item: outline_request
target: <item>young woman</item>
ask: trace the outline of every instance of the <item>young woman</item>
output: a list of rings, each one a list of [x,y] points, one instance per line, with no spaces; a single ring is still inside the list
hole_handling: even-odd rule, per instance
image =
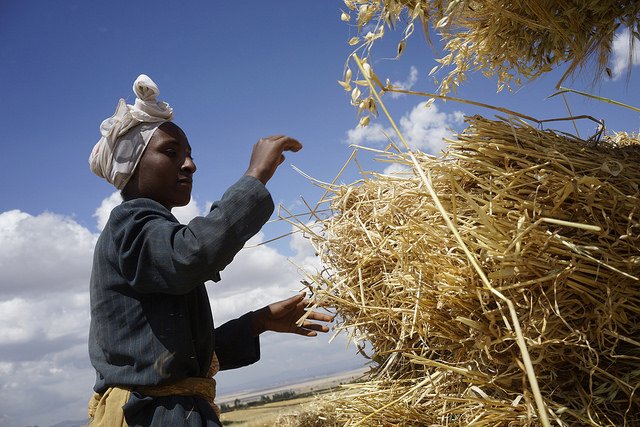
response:
[[[292,137],[276,136],[261,139],[254,146],[247,172],[212,206],[207,216],[194,218],[188,225],[181,225],[171,213],[172,208],[186,205],[190,200],[193,176],[196,168],[186,134],[172,120],[172,110],[166,103],[157,101],[158,88],[147,76],[141,75],[134,83],[135,105],[128,105],[121,99],[115,114],[101,124],[102,137],[93,149],[90,159],[91,169],[121,190],[124,201],[114,209],[96,245],[90,286],[91,310],[89,349],[91,361],[96,370],[95,394],[88,405],[92,426],[220,426],[219,413],[214,402],[216,381],[211,377],[220,369],[233,369],[256,362],[260,358],[259,335],[266,331],[286,332],[309,336],[328,331],[328,326],[313,321],[330,322],[331,316],[311,311],[302,326],[296,325],[308,305],[302,294],[275,303],[214,328],[210,305],[204,281],[220,281],[220,273],[249,239],[258,232],[273,212],[273,201],[265,186],[284,159],[283,151],[299,151],[302,145]]]

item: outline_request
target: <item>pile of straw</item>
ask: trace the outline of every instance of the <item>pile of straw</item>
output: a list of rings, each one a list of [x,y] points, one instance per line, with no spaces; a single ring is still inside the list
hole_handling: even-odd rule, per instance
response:
[[[338,416],[333,405],[324,397],[316,397],[316,399],[302,405],[302,407],[288,413],[286,412],[279,415],[274,424],[279,427],[337,427],[342,425],[338,420]]]
[[[493,121],[477,116],[468,119],[469,128],[448,143],[448,153],[439,159],[422,153],[383,152],[383,160],[407,165],[405,175],[365,174],[363,181],[349,185],[326,185],[333,215],[319,222],[321,230],[310,237],[326,270],[313,276],[311,285],[320,303],[337,308],[337,330],[349,332],[357,343],[369,342],[373,369],[369,380],[352,386],[352,391],[336,402],[336,413],[349,425],[529,426],[534,425],[640,425],[640,265],[640,141],[634,136],[622,135],[596,142],[535,128],[515,119]]]
[[[568,1],[550,0],[344,0],[347,10],[343,14],[343,20],[356,25],[357,33],[349,42],[364,52],[359,55],[367,58],[374,42],[383,37],[385,26],[405,25],[404,36],[398,46],[398,57],[405,48],[406,40],[414,31],[415,21],[420,22],[427,33],[430,23],[443,37],[445,56],[438,60],[440,66],[434,67],[433,73],[441,68],[453,68],[440,83],[440,91],[443,96],[464,82],[468,70],[478,70],[487,76],[497,76],[499,90],[514,83],[519,84],[522,79],[530,80],[563,64],[568,64],[568,69],[558,84],[568,75],[585,66],[591,57],[597,60],[587,68],[596,71],[595,78],[600,77],[603,71],[611,73],[607,67],[611,53],[614,34],[623,28],[629,28],[629,44],[640,31],[640,3],[636,0],[572,0]]]

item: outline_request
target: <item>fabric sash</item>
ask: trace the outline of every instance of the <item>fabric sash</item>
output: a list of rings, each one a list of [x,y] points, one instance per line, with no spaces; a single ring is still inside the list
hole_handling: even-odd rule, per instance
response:
[[[196,396],[207,401],[219,418],[221,413],[219,408],[214,402],[216,391],[216,381],[212,378],[219,370],[219,362],[214,351],[212,361],[206,377],[189,377],[171,384],[147,386],[123,387],[114,386],[109,388],[103,393],[94,393],[88,404],[88,413],[91,427],[127,427],[122,408],[128,401],[132,392],[137,392],[143,395],[154,397],[177,396]]]

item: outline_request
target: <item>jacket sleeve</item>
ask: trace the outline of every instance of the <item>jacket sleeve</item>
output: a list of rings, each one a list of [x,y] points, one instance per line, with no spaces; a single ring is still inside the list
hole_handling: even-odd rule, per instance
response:
[[[262,183],[253,177],[245,176],[229,188],[220,200],[214,203],[206,216],[194,218],[188,225],[180,224],[166,208],[154,201],[147,199],[137,199],[123,204],[112,213],[114,242],[120,269],[128,283],[139,293],[155,292],[171,294],[184,294],[208,280],[220,281],[219,274],[251,237],[256,234],[272,214],[274,207],[270,194]]]
[[[248,313],[239,318],[225,323],[215,329],[215,349],[216,355],[220,364],[220,370],[234,369],[252,364],[256,362],[260,359],[260,348],[259,337],[251,335],[250,325],[251,313]]]

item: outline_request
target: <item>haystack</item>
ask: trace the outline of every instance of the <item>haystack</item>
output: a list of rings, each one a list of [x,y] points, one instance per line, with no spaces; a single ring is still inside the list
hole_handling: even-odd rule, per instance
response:
[[[348,185],[327,185],[332,215],[320,221],[321,230],[310,237],[326,270],[312,276],[312,287],[320,302],[338,310],[337,329],[347,331],[371,358],[372,376],[335,401],[335,411],[346,425],[536,426],[550,422],[556,425],[640,425],[640,140],[627,134],[590,142],[562,133],[541,130],[516,119],[491,120],[477,116],[468,118],[468,128],[449,142],[445,156],[437,158],[425,154],[387,151],[381,160],[406,165],[407,172],[394,175],[366,174],[362,181]]]

